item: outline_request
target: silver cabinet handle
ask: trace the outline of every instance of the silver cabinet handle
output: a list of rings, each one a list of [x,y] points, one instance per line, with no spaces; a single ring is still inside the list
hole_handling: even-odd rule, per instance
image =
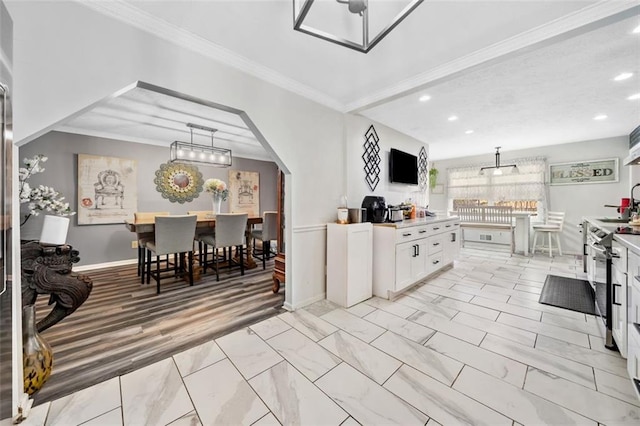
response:
[[[435,231],[441,229],[438,227],[434,227],[433,230]]]
[[[425,230],[420,230],[419,233],[422,234],[428,232]]]
[[[405,237],[410,236],[413,234],[411,233],[403,233],[402,236]]]
[[[441,244],[438,242],[436,243],[431,244],[434,246],[437,246]]]
[[[434,265],[439,263],[439,260],[435,260],[437,261],[433,261],[432,264],[434,264]]]

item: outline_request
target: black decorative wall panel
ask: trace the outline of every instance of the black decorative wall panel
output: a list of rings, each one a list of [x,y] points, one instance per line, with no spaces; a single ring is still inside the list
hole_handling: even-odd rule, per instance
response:
[[[380,180],[379,174],[380,174],[380,166],[381,159],[379,154],[380,150],[378,143],[379,142],[379,138],[372,124],[365,134],[364,152],[362,156],[364,163],[365,179],[371,191],[374,191]]]
[[[428,157],[424,146],[419,150],[418,161],[418,179],[419,187],[421,191],[425,191],[428,183]]]

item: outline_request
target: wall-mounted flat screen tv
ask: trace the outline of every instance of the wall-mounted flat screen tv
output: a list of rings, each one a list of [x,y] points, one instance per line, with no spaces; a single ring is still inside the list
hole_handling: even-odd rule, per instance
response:
[[[389,176],[390,182],[417,185],[418,183],[417,156],[392,148],[390,151],[389,160]]]

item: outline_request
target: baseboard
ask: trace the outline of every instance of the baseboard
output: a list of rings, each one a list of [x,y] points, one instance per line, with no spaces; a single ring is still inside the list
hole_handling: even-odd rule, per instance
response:
[[[291,310],[295,310],[303,308],[309,305],[324,299],[326,298],[326,293],[324,292],[320,294],[307,299],[300,302],[293,306],[285,303],[285,308]]]
[[[74,272],[82,272],[90,270],[108,268],[112,267],[123,266],[133,264],[137,264],[137,259],[128,259],[124,260],[95,264],[78,266],[74,266],[73,269]]]

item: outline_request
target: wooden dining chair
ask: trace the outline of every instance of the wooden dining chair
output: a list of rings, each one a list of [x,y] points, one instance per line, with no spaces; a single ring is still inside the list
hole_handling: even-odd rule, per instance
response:
[[[269,260],[271,255],[271,241],[277,240],[277,212],[273,211],[265,211],[263,214],[263,220],[262,229],[252,230],[253,244],[253,255],[262,260],[263,270],[266,269],[266,260]],[[261,251],[256,250],[256,240],[261,240]]]
[[[175,277],[175,268],[160,269],[159,257],[163,255],[176,254],[182,259],[186,253],[188,257],[186,264],[189,276],[189,285],[193,286],[193,243],[195,235],[197,216],[193,215],[180,215],[176,216],[159,216],[155,218],[155,237],[153,241],[147,242],[147,284],[152,276],[156,281],[158,295],[160,291],[161,272],[173,271]],[[156,255],[156,270],[151,272],[151,256]],[[183,272],[185,268],[184,262],[181,261]]]
[[[146,269],[145,265],[146,255],[146,243],[153,240],[154,236],[154,232],[138,233],[137,235],[138,243],[138,267],[137,272],[138,276],[141,276],[141,284],[144,284],[145,280],[144,274]],[[153,221],[156,216],[168,216],[170,212],[134,212],[134,222],[143,221]]]
[[[215,236],[215,229],[208,226],[208,224],[203,226],[197,225],[196,227],[195,240],[198,244],[198,260],[200,265],[203,265],[203,246],[206,247],[202,241],[200,237],[207,236]],[[199,221],[213,218],[213,214],[211,210],[207,210],[205,211],[188,211],[187,214],[190,215],[196,215]]]
[[[216,214],[215,235],[207,235],[200,238],[205,246],[204,249],[204,261],[203,265],[205,273],[209,264],[213,266],[216,271],[216,280],[219,281],[220,258],[218,251],[219,248],[224,248],[226,253],[226,249],[229,248],[229,255],[226,259],[226,263],[229,268],[235,265],[239,265],[241,273],[244,276],[244,251],[245,235],[248,218],[248,213],[229,213],[225,214]],[[213,246],[213,258],[210,264],[207,259],[208,253],[207,246]],[[239,261],[237,262],[233,259],[232,252],[232,247],[236,248],[239,254]]]

